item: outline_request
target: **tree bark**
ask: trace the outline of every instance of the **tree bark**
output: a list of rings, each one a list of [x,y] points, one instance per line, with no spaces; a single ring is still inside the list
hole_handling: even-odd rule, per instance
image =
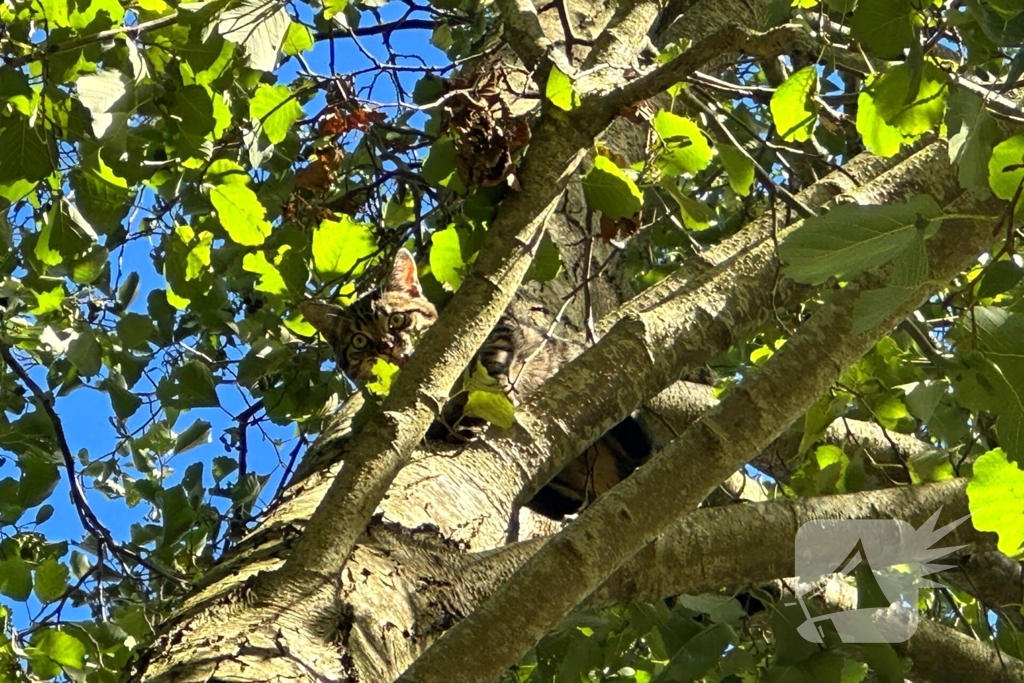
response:
[[[423,340],[379,412],[356,417],[357,404],[347,405],[329,435],[311,453],[282,500],[193,591],[135,666],[133,678],[160,681],[458,681],[494,678],[580,602],[601,605],[791,576],[793,536],[800,520],[833,516],[926,518],[940,501],[959,510],[965,505],[962,482],[797,501],[695,509],[710,491],[751,459],[784,464],[772,472],[782,477],[799,441],[779,436],[853,362],[936,287],[962,269],[993,240],[990,226],[964,219],[948,222],[928,244],[932,275],[912,300],[867,334],[849,334],[857,291],[878,286],[868,279],[840,294],[807,322],[755,377],[713,405],[708,396],[682,410],[669,389],[684,370],[700,365],[766,320],[775,309],[796,305],[808,290],[781,279],[772,249],[786,227],[764,215],[718,248],[621,306],[622,288],[604,282],[596,296],[601,339],[520,406],[515,427],[462,448],[417,450],[437,407],[517,291],[543,230],[550,230],[571,264],[581,259],[572,208],[557,205],[583,154],[617,117],[620,107],[654,95],[683,76],[742,46],[767,59],[786,50],[787,31],[761,36],[722,26],[731,21],[758,29],[764,2],[679,2],[658,15],[656,3],[581,4],[577,10],[603,23],[582,69],[602,64],[584,83],[606,92],[568,120],[541,118],[518,176],[523,190],[504,201],[472,274]],[[516,520],[517,507],[602,433],[645,403],[650,424],[661,420],[663,449],[652,461],[551,539],[529,537],[533,528]],[[842,195],[863,203],[884,203],[926,192],[961,214],[999,211],[999,203],[959,193],[944,142],[935,142],[890,160],[861,155],[795,198],[815,211]],[[527,2],[500,2],[514,53],[542,83],[548,62],[570,68],[557,53],[560,38],[552,16],[538,16]],[[626,84],[625,75],[652,23],[659,44],[684,36],[704,41],[652,74]],[[891,444],[871,428],[853,432],[864,448],[883,456]],[[580,284],[582,270],[572,268],[571,278],[534,295],[555,301]],[[570,329],[582,331],[590,311],[578,303],[569,314]],[[576,572],[571,586],[550,582],[570,567]],[[896,439],[908,452],[925,448],[918,441]],[[925,654],[946,636],[915,645]],[[1009,595],[988,590],[986,599],[1003,603]],[[845,441],[849,434],[833,431],[825,439]],[[523,542],[506,543],[517,525]],[[716,538],[715,555],[705,550],[707,538]]]

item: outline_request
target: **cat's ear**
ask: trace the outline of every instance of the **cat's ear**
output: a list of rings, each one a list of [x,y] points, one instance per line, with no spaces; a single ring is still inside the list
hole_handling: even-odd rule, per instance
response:
[[[347,325],[347,315],[344,309],[336,305],[306,299],[299,304],[300,311],[305,319],[317,329],[332,346],[336,346],[340,339],[343,328]]]
[[[417,267],[412,255],[409,251],[403,248],[397,252],[386,290],[401,292],[411,297],[422,297],[423,293],[417,274]]]

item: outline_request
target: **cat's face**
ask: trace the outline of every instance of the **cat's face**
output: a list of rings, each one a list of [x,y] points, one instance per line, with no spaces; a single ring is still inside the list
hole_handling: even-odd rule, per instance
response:
[[[372,368],[378,359],[384,359],[400,366],[407,360],[420,336],[437,318],[437,310],[423,295],[412,254],[402,248],[397,254],[389,279],[383,288],[374,289],[347,308],[321,302],[305,301],[299,305],[303,315],[332,345],[338,366],[359,385],[373,379]]]

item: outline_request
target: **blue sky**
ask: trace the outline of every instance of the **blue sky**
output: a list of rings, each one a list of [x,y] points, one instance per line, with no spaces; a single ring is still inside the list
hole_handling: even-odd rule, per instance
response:
[[[110,421],[113,414],[107,395],[85,388],[80,388],[57,400],[56,408],[61,417],[72,453],[86,448],[93,458],[107,454],[116,444],[116,433]],[[222,409],[196,409],[179,417],[174,430],[181,432],[198,417],[213,424],[213,441],[164,461],[175,472],[166,480],[171,486],[179,480],[186,467],[195,462],[205,462],[204,482],[208,487],[213,485],[209,464],[214,456],[229,455],[218,439],[224,428],[235,425],[232,417],[247,408],[238,390],[230,385],[217,388]],[[248,434],[249,470],[262,474],[274,472],[261,497],[263,503],[269,501],[278,485],[282,471],[280,459],[287,456],[295,437],[294,428],[278,427],[266,422],[265,434],[250,426]],[[163,276],[154,269],[150,254],[158,240],[143,238],[127,242],[121,255],[122,276],[133,271],[140,274],[139,292],[129,310],[145,315],[148,292],[166,287]],[[123,499],[109,500],[96,490],[86,492],[90,505],[106,528],[120,541],[129,538],[131,524],[142,522],[150,507],[144,503],[130,510]],[[56,508],[54,517],[37,528],[51,541],[67,540],[73,544],[82,538],[83,529],[69,499],[69,488],[62,468],[62,480],[48,501]],[[421,58],[432,65],[445,65],[448,59],[429,43],[430,32],[409,30],[393,32],[390,42],[395,50]],[[344,74],[374,65],[351,39],[335,40],[335,62],[338,73]],[[373,74],[364,74],[355,81],[361,97],[376,103],[394,103],[398,100],[389,77],[373,79]],[[328,42],[322,42],[303,55],[310,67],[320,74],[330,74]],[[12,603],[16,625],[23,627],[39,612],[40,606],[33,596],[28,603]],[[389,59],[380,35],[358,39],[361,47],[383,63]],[[401,18],[408,8],[405,4],[396,2],[378,9],[382,22],[390,22]],[[298,61],[291,59],[277,73],[279,82],[287,83],[294,79],[300,68]],[[5,463],[0,466],[0,478],[20,476],[14,458],[0,451]],[[414,72],[401,72],[399,77],[409,93],[421,74]],[[324,106],[321,95],[305,106],[306,115],[314,115]],[[129,231],[137,231],[146,211],[133,212]],[[87,611],[65,608],[63,618],[88,617]],[[145,420],[147,411],[143,408],[128,425],[135,428]],[[267,437],[287,441],[280,453]],[[418,66],[424,65],[417,59],[406,58],[397,63]],[[363,26],[376,23],[372,15],[363,13]],[[151,205],[153,195],[148,192],[142,198],[143,205]],[[305,5],[300,7],[307,21],[312,16]],[[23,524],[35,518],[31,510],[22,519]],[[223,509],[225,499],[216,497],[213,502]],[[418,114],[411,124],[422,124],[423,116]],[[136,388],[146,391],[143,379]],[[44,374],[40,371],[32,374],[41,380]]]

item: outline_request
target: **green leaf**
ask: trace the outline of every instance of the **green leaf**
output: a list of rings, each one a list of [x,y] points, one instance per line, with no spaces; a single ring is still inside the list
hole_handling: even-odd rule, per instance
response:
[[[686,228],[696,231],[702,231],[707,229],[711,226],[711,222],[715,217],[714,211],[706,205],[688,196],[680,194],[676,199],[680,209],[680,216]]]
[[[784,83],[777,88],[770,101],[770,108],[775,127],[784,140],[794,142],[802,142],[809,139],[817,122],[818,106],[815,99],[818,89],[818,74],[815,66],[807,66],[790,75]]]
[[[125,10],[117,0],[92,0],[86,3],[69,3],[72,8],[69,18],[69,25],[80,32],[87,32],[86,29],[93,33],[110,29],[116,24],[122,23],[125,15]]]
[[[171,545],[181,538],[190,528],[196,519],[196,512],[189,503],[188,497],[182,484],[164,490],[160,497],[160,507],[163,523],[162,545],[166,547]]]
[[[657,164],[664,174],[675,177],[684,173],[694,175],[704,169],[711,163],[713,152],[706,138],[697,124],[687,118],[662,110],[657,113],[653,120],[652,124],[661,142],[657,155]]]
[[[929,61],[923,65],[917,96],[911,102],[907,101],[913,78],[911,69],[905,64],[892,67],[873,83],[870,88],[876,113],[890,126],[894,126],[906,137],[915,138],[926,132],[937,128],[943,119],[948,92],[947,79],[944,71]]]
[[[727,648],[737,641],[737,636],[731,627],[725,624],[717,624],[702,631],[691,638],[676,652],[655,681],[661,683],[672,681],[692,681],[700,679],[718,664],[720,658]]]
[[[215,185],[236,185],[247,186],[249,182],[250,178],[243,168],[238,164],[233,161],[226,159],[218,159],[210,163],[205,175],[205,179],[209,182]]]
[[[384,218],[384,226],[390,229],[396,229],[411,222],[415,221],[416,217],[414,198],[411,192],[406,192],[402,198],[395,196],[390,197],[385,207]]]
[[[747,197],[755,179],[755,170],[754,163],[738,149],[729,145],[719,145],[718,150],[723,165],[727,173],[730,186],[737,195]]]
[[[21,602],[28,599],[32,590],[32,578],[30,566],[20,557],[15,556],[8,559],[0,559],[0,593],[13,600]]]
[[[10,477],[6,477],[0,480],[0,525],[16,524],[21,518],[25,511],[24,507],[20,505],[17,501],[18,482]],[[0,567],[0,572],[2,572],[2,567]]]
[[[707,614],[713,622],[721,624],[737,623],[748,615],[737,599],[727,595],[713,594],[703,594],[694,596],[688,595],[677,595],[677,604],[702,614]]]
[[[68,346],[67,357],[75,366],[82,377],[90,378],[98,374],[102,367],[102,349],[91,329],[85,327]]]
[[[1024,176],[1024,133],[1020,133],[995,146],[988,164],[989,178],[989,184],[994,194],[999,198],[1009,200],[1015,196]]]
[[[149,317],[134,313],[126,313],[116,324],[116,330],[123,345],[131,349],[145,351],[150,350],[150,339],[154,331],[153,324]]]
[[[261,84],[250,102],[250,118],[257,127],[261,128],[269,141],[273,144],[277,144],[283,141],[293,125],[303,114],[302,107],[296,99],[293,92],[286,86],[282,85],[273,86]]]
[[[314,44],[312,34],[306,26],[298,23],[291,23],[288,29],[282,46],[282,50],[286,55],[293,56],[297,55],[312,48]]]
[[[671,178],[662,178],[661,187],[669,193],[678,205],[683,224],[688,230],[701,231],[708,229],[715,218],[715,212],[705,204],[693,199],[682,192],[676,180]]]
[[[526,280],[545,282],[552,280],[557,276],[562,267],[560,253],[557,246],[548,233],[545,233],[538,248],[537,252],[525,277]]]
[[[483,240],[484,232],[466,223],[458,223],[431,234],[431,247],[429,255],[431,272],[438,281],[454,290],[458,288],[469,271],[470,266],[475,259]]]
[[[42,524],[52,518],[55,508],[49,504],[39,506],[34,522],[36,525]]]
[[[923,233],[917,231],[909,244],[893,258],[893,265],[888,285],[881,289],[863,291],[854,306],[854,320],[851,333],[856,335],[868,330],[874,329],[916,295],[918,287],[927,280],[929,273],[927,254]]]
[[[905,250],[918,236],[918,231],[931,220],[941,215],[941,210],[933,198],[919,194],[903,204],[894,204],[863,206],[854,204],[841,204],[822,216],[808,219],[779,245],[780,258],[788,264],[786,271],[788,276],[799,282],[818,284],[833,276],[849,278],[867,270],[883,265]]]
[[[395,377],[399,371],[400,367],[386,360],[378,358],[371,370],[376,379],[366,384],[366,388],[370,393],[380,397],[386,396],[389,393]]]
[[[972,476],[967,491],[973,526],[980,531],[990,531],[998,534],[998,550],[1008,556],[1015,557],[1024,552],[1024,472],[1018,464],[1009,461],[1005,452],[998,448],[984,454],[974,463]]]
[[[996,430],[1001,445],[1009,454],[1011,459],[1018,462],[1024,461],[1024,401],[1018,388],[1024,385],[1024,357],[1021,353],[1021,339],[1024,339],[1024,314],[1012,313],[993,307],[976,306],[973,310],[973,323],[969,332],[971,341],[976,342],[978,353],[967,356],[968,361],[953,379],[956,392],[960,394],[960,403],[973,410],[987,410],[997,415]]]
[[[69,568],[52,557],[47,559],[36,568],[35,577],[34,591],[38,599],[44,604],[54,602],[62,597],[68,586]]]
[[[894,60],[902,55],[903,51],[916,39],[913,22],[914,9],[911,0],[859,0],[850,21],[850,25],[853,35],[872,54],[883,59]]]
[[[322,281],[327,282],[349,275],[354,276],[362,273],[370,262],[371,257],[378,251],[375,232],[371,224],[357,221],[346,215],[341,215],[337,221],[325,220],[313,231],[312,250],[315,271]]]
[[[467,188],[459,176],[456,167],[456,153],[454,143],[451,137],[443,136],[434,142],[426,159],[423,164],[421,172],[424,180],[433,185],[446,188],[458,194],[465,194]]]
[[[510,428],[514,422],[514,407],[509,398],[502,393],[478,390],[469,392],[464,414],[468,416],[481,418],[504,429]]]
[[[54,629],[45,629],[32,642],[32,658],[33,670],[37,665],[37,661],[41,660],[58,665],[80,670],[85,668],[86,647],[82,642],[68,633]]]
[[[324,19],[330,20],[337,15],[342,13],[348,5],[348,0],[325,0],[324,5]]]
[[[99,140],[115,138],[123,142],[127,131],[128,121],[133,109],[132,79],[117,70],[102,69],[95,73],[81,76],[76,83],[79,101],[90,112],[93,133]]]
[[[917,453],[910,456],[906,462],[911,478],[911,482],[915,485],[928,482],[935,482],[948,480],[957,476],[953,468],[953,464],[947,454],[939,451],[928,451],[923,453]]]
[[[263,251],[252,254],[246,254],[243,259],[243,270],[260,275],[259,279],[254,288],[259,291],[274,295],[285,295],[289,290],[280,272],[275,265],[270,263]]]
[[[591,209],[599,211],[610,219],[628,218],[639,212],[642,205],[643,195],[634,182],[606,156],[596,156],[593,166],[583,179],[583,187],[587,203]]]
[[[117,229],[128,213],[133,194],[128,188],[127,181],[114,173],[106,164],[98,154],[86,156],[69,174],[70,185],[75,194],[74,203],[88,222],[98,233],[106,235]]]
[[[62,198],[47,214],[34,250],[35,256],[44,264],[54,266],[85,253],[98,237],[75,207]]]
[[[958,164],[958,179],[963,189],[978,190],[988,186],[988,161],[991,157],[993,149],[1002,136],[995,121],[988,111],[980,97],[962,88],[958,88],[949,96],[946,120],[949,136],[948,140],[950,160]]]
[[[28,509],[40,504],[48,498],[56,487],[60,480],[59,471],[55,465],[39,457],[23,456],[18,460],[18,466],[21,471],[18,489],[18,501],[23,508]],[[26,424],[24,430],[23,436],[27,436],[30,426]],[[48,432],[52,433],[52,426],[48,426]]]
[[[95,283],[108,268],[109,251],[97,245],[92,245],[84,254],[74,259],[70,265],[70,278],[76,284],[86,285]]]
[[[188,253],[186,257],[185,266],[185,280],[195,280],[200,278],[209,272],[211,261],[211,251],[214,234],[205,231],[199,233],[198,240]]]
[[[278,54],[290,26],[292,22],[284,6],[276,0],[243,0],[238,6],[224,11],[220,16],[217,26],[217,32],[228,41],[244,47],[249,67],[259,71],[272,71],[277,64]]]
[[[215,124],[212,98],[208,89],[202,85],[195,84],[186,86],[177,92],[174,103],[170,111],[171,115],[177,122],[181,130],[188,135],[201,140],[211,133]]]
[[[775,654],[772,662],[774,666],[786,666],[796,664],[807,659],[819,651],[819,645],[805,639],[797,630],[806,618],[801,608],[796,602],[788,603],[784,600],[776,604],[771,617],[772,630],[775,640]],[[812,605],[808,605],[812,617],[817,615]]]
[[[219,483],[226,477],[238,469],[238,462],[232,458],[225,456],[218,456],[213,458],[211,471],[216,482]]]
[[[31,313],[38,316],[61,310],[65,295],[63,287],[59,286],[51,290],[43,292],[39,292],[33,291],[32,293],[36,298],[36,307],[30,310]]]
[[[881,325],[883,321],[909,301],[914,291],[906,288],[887,287],[880,289],[863,291],[855,303],[853,325],[851,329],[851,334],[857,335]]]
[[[54,170],[57,156],[55,141],[41,126],[37,128],[30,125],[28,120],[18,117],[13,124],[9,123],[0,134],[0,183],[7,183],[21,180],[32,182],[42,180]]]
[[[216,210],[221,224],[235,243],[245,246],[261,246],[271,231],[271,226],[265,219],[266,211],[254,192],[245,186],[232,183],[217,186],[210,190],[210,198]]]
[[[71,565],[75,578],[82,578],[88,571],[92,567],[92,563],[88,556],[74,549],[71,554]]]
[[[170,376],[160,381],[157,390],[157,396],[163,403],[165,407],[184,409],[204,407],[219,407],[220,403],[216,393],[214,379],[210,370],[206,365],[196,360],[192,360],[174,369]]]
[[[858,132],[862,137],[865,145],[874,154],[885,157],[891,157],[899,152],[903,144],[913,142],[913,138],[907,139],[898,128],[887,123],[877,111],[871,87],[877,80],[877,76],[871,76],[858,97],[856,128]]]
[[[121,309],[125,309],[132,303],[133,303],[138,292],[138,286],[140,281],[140,277],[138,273],[133,271],[126,276],[124,282],[118,287],[117,294],[117,302]]]
[[[564,73],[556,67],[551,67],[545,89],[545,96],[555,106],[565,111],[570,111],[578,107],[581,103],[581,98],[573,87],[571,79]]]
[[[176,439],[173,452],[174,455],[180,454],[202,445],[212,442],[212,437],[211,424],[204,420],[198,419],[184,431],[179,434]]]
[[[986,268],[977,291],[977,298],[981,299],[990,298],[1006,292],[1018,284],[1024,274],[1024,270],[1012,258],[991,264]]]
[[[903,683],[910,668],[909,661],[901,660],[891,645],[887,643],[874,643],[872,644],[858,644],[857,648],[860,652],[863,659],[877,676],[882,683]]]
[[[33,9],[33,13],[46,22],[46,26],[50,30],[57,28],[66,27],[70,26],[69,21],[69,2],[66,0],[34,0],[30,3]]]

